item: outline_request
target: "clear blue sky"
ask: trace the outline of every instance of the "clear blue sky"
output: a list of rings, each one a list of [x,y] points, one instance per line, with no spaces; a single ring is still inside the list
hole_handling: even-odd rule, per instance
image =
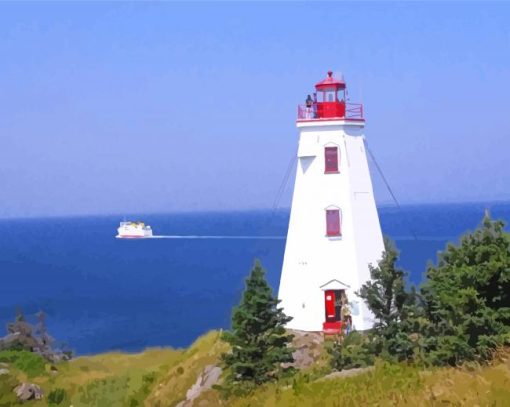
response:
[[[344,72],[352,100],[365,102],[367,140],[402,203],[509,200],[510,192],[510,4],[500,3],[258,3],[200,3],[0,3],[0,217],[102,213],[136,213],[190,210],[270,208],[297,143],[296,108],[328,70]],[[373,174],[378,202],[390,200],[380,178]],[[289,206],[291,185],[281,204]]]

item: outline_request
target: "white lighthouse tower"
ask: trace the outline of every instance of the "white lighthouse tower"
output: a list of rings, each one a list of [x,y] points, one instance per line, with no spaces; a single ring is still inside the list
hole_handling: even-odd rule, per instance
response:
[[[294,318],[288,323],[287,328],[306,331],[321,331],[332,333],[341,331],[342,305],[348,300],[353,327],[359,331],[372,328],[372,315],[363,302],[355,293],[370,278],[369,264],[376,265],[383,253],[384,245],[365,150],[363,105],[346,102],[345,94],[346,83],[333,77],[332,72],[328,72],[328,77],[315,85],[316,93],[307,99],[306,105],[298,107],[297,127],[299,131],[298,163],[282,272],[278,296],[285,313]]]

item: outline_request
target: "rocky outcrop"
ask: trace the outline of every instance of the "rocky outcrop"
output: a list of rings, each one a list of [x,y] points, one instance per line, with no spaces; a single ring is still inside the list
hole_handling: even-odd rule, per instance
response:
[[[322,333],[291,330],[288,332],[294,335],[292,345],[295,350],[293,353],[294,362],[290,364],[285,364],[284,367],[293,367],[299,369],[307,368],[316,362],[320,357],[323,350],[324,338]]]
[[[16,387],[15,387],[14,391],[18,400],[22,402],[33,400],[39,400],[43,398],[43,392],[41,388],[37,385],[29,383],[22,383]]]
[[[212,388],[213,385],[217,384],[219,380],[221,375],[222,369],[216,366],[212,365],[207,365],[201,375],[198,376],[197,380],[193,386],[187,391],[186,396],[186,400],[180,402],[176,407],[189,407],[193,405],[193,400],[200,396],[201,393]]]
[[[32,330],[29,326],[27,329],[27,324],[23,322],[17,322],[9,327],[14,331],[9,333],[5,336],[0,338],[0,350],[13,349],[20,349],[31,350],[38,347],[38,343],[36,339],[32,336]]]
[[[71,353],[56,349],[53,346],[54,342],[53,338],[47,333],[43,313],[38,313],[39,323],[35,326],[25,321],[23,314],[19,313],[14,322],[9,323],[7,327],[8,332],[6,336],[0,338],[0,350],[25,350],[40,354],[43,358],[52,363],[70,359]]]

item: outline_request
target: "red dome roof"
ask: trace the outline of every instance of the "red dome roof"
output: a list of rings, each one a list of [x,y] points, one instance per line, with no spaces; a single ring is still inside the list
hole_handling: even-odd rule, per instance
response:
[[[320,90],[333,89],[337,90],[340,89],[345,89],[346,85],[344,81],[342,80],[337,79],[333,78],[333,73],[332,71],[328,71],[328,77],[322,81],[317,83],[315,86],[316,90]]]

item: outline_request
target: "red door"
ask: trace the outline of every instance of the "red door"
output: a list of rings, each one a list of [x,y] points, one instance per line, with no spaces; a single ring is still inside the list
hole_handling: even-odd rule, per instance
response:
[[[329,290],[325,291],[325,306],[326,318],[326,322],[333,322],[336,320],[335,315],[335,292],[332,290]]]
[[[326,334],[340,334],[342,327],[341,316],[341,290],[328,290],[324,292],[325,296],[325,321],[323,324],[323,332]]]

